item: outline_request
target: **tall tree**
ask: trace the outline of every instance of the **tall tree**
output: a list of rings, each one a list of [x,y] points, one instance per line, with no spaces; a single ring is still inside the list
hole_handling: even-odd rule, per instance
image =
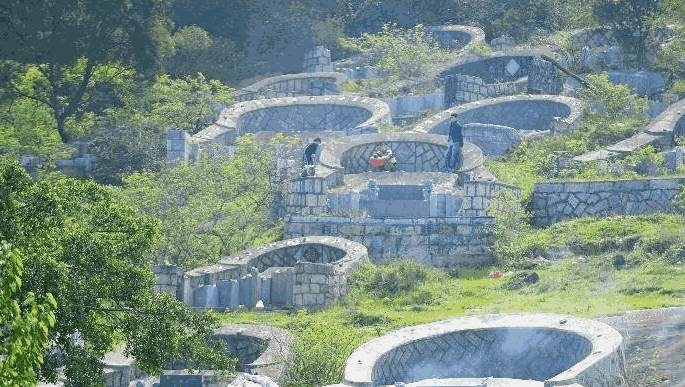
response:
[[[645,46],[652,20],[656,15],[659,8],[659,0],[598,0],[593,7],[593,11],[600,24],[611,26],[624,47],[634,51],[637,57],[638,63],[642,67],[645,57]]]
[[[159,373],[166,362],[186,359],[203,368],[229,368],[231,364],[211,338],[215,321],[211,315],[194,313],[183,304],[167,295],[153,292],[154,276],[149,269],[151,249],[157,236],[156,221],[137,216],[129,207],[119,204],[112,198],[110,191],[90,181],[85,182],[58,176],[34,183],[16,162],[1,161],[0,166],[0,240],[6,240],[22,252],[25,270],[19,297],[31,293],[40,298],[52,293],[58,306],[55,312],[56,323],[49,333],[50,350],[39,370],[42,379],[54,380],[56,368],[63,366],[70,385],[87,386],[102,384],[102,356],[119,342],[125,345],[126,351],[134,356],[139,367],[151,374]]]
[[[5,0],[0,5],[0,61],[5,61],[3,80],[9,87],[10,94],[32,99],[49,107],[53,114],[56,128],[63,142],[67,142],[72,138],[66,128],[67,120],[85,113],[90,98],[97,94],[97,75],[98,67],[107,63],[121,64],[122,68],[132,65],[150,71],[159,51],[157,42],[167,35],[164,14],[167,0]],[[40,76],[31,87],[21,87],[17,82],[17,77],[23,73],[29,65],[37,69]],[[113,78],[122,75],[115,72],[107,75]]]

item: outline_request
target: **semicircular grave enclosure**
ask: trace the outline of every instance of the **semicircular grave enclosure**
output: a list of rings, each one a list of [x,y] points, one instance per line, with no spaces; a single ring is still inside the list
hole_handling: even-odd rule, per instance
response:
[[[619,385],[624,375],[621,335],[612,328],[600,322],[572,317],[547,314],[516,314],[465,317],[402,329],[368,342],[356,350],[347,361],[343,385],[364,386],[391,385],[399,383],[413,383],[420,387],[425,380],[468,379],[481,378],[512,379],[526,385],[566,385],[574,383],[590,386],[598,385],[607,386]]]
[[[405,172],[439,172],[443,170],[443,161],[447,146],[447,137],[415,132],[406,132],[404,133],[382,134],[369,134],[339,141],[332,141],[326,144],[321,156],[321,164],[331,168],[342,168],[345,174],[356,174],[370,172],[369,158],[378,145],[385,145],[391,149],[397,161],[397,170]],[[464,160],[463,171],[470,171],[482,165],[483,157],[479,149],[472,144],[466,143],[463,150]]]
[[[495,53],[487,57],[470,57],[444,70],[440,74],[441,79],[451,75],[460,74],[479,78],[489,84],[515,81],[530,74],[534,58],[545,52],[534,50],[511,50],[511,51]]]
[[[293,343],[293,338],[287,331],[280,329],[262,325],[244,324],[228,324],[217,329],[214,337],[223,342],[226,355],[237,359],[237,372],[268,377],[279,384],[284,381],[287,365],[291,357],[291,350]],[[178,362],[167,365],[166,369],[160,377],[160,386],[171,386],[184,385],[192,380],[200,381],[202,385],[216,385],[212,383],[229,383],[236,375],[228,376],[211,370],[189,371],[189,364],[185,362]]]
[[[459,121],[464,127],[464,133],[465,139],[479,146],[486,155],[495,154],[501,154],[512,148],[521,140],[553,131],[564,132],[573,129],[583,116],[583,110],[582,103],[577,99],[568,97],[545,95],[539,95],[529,96],[522,95],[496,98],[462,105],[440,112],[422,121],[415,126],[414,130],[419,132],[441,134],[448,134],[451,113],[458,113]]]
[[[335,72],[318,72],[316,73],[307,73],[289,74],[272,77],[261,80],[240,90],[237,99],[240,102],[259,99],[300,96],[311,96],[334,95],[340,94],[340,88],[346,79],[343,74]]]
[[[192,270],[183,274],[183,301],[193,307],[206,308],[236,309],[241,305],[252,309],[260,300],[267,309],[301,308],[320,308],[336,300],[347,292],[347,277],[355,272],[361,264],[368,261],[368,251],[363,245],[342,238],[313,236],[276,242],[269,245],[248,250],[222,259],[217,264]]]

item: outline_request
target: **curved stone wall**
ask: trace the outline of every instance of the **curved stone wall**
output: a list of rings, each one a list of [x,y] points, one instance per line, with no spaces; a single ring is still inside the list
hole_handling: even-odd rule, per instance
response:
[[[489,84],[500,82],[511,82],[527,76],[531,73],[533,58],[545,55],[552,57],[554,55],[549,50],[539,49],[513,49],[511,50],[495,52],[486,57],[470,56],[452,64],[449,68],[442,70],[439,77],[444,78],[450,75],[461,74],[479,78]],[[516,63],[508,66],[512,61]]]
[[[619,386],[624,376],[622,337],[616,330],[600,322],[567,316],[548,314],[513,314],[501,315],[471,316],[401,329],[368,342],[359,348],[348,358],[342,385],[355,386],[373,386],[400,383],[411,383],[427,379],[484,378],[491,377],[543,382],[547,385],[566,385],[574,383],[590,386]]]
[[[484,155],[502,155],[512,150],[517,144],[526,139],[548,134],[550,131],[528,131],[515,129],[507,126],[488,124],[472,123],[464,125],[464,129],[463,133],[465,141],[471,142],[480,148]]]
[[[342,74],[337,72],[322,72],[320,73],[309,73],[289,74],[272,77],[264,79],[242,89],[237,96],[237,101],[241,102],[260,99],[300,96],[311,96],[334,95],[340,94],[341,85],[346,81],[346,77]]]
[[[447,149],[447,137],[438,135],[413,132],[402,132],[404,133],[370,134],[328,142],[321,155],[321,163],[328,168],[337,169],[343,169],[345,174],[355,174],[369,171],[368,159],[376,146],[382,144],[389,146],[393,151],[397,161],[397,170],[408,172],[436,172],[441,171],[444,155]],[[464,164],[461,170],[466,172],[474,170],[483,164],[483,155],[479,148],[466,142],[463,149],[464,159]]]
[[[444,49],[451,49],[462,48],[470,44],[477,44],[485,42],[485,35],[482,29],[475,27],[459,25],[444,25],[440,26],[431,26],[426,28],[427,32],[430,33],[440,47]]]
[[[656,145],[673,146],[677,136],[685,136],[685,98],[681,100],[671,105],[662,113],[653,120],[650,123],[644,130],[626,139],[605,148],[575,157],[574,160],[580,162],[587,162],[607,159],[628,154],[644,146],[652,144]]]
[[[322,307],[336,300],[347,292],[347,277],[363,263],[368,261],[368,250],[361,244],[340,238],[316,236],[291,239],[252,249],[221,259],[217,264],[192,270],[183,274],[183,301],[189,305],[201,308],[223,308],[234,309],[241,305],[252,308],[260,299],[267,308],[315,308]]]
[[[547,130],[564,131],[573,128],[583,115],[582,101],[569,97],[546,95],[518,96],[503,97],[480,101],[454,107],[436,114],[417,124],[414,129],[418,132],[444,134],[448,132],[451,113],[459,113],[459,120],[462,125],[474,123],[505,126],[521,130]],[[558,123],[555,117],[559,117]]]
[[[237,137],[242,134],[266,131],[286,132],[321,131],[331,131],[342,132],[348,135],[376,132],[381,125],[391,123],[391,115],[389,106],[381,100],[356,96],[311,96],[307,97],[290,97],[256,100],[238,103],[224,110],[216,122],[191,137],[182,131],[169,130],[167,134],[167,161],[171,162],[199,160],[201,153],[227,153]]]

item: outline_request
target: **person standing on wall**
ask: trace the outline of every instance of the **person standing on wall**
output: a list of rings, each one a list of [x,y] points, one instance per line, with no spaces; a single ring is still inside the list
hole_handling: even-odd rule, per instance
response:
[[[313,176],[315,173],[315,165],[318,160],[318,156],[320,148],[322,141],[320,138],[315,138],[305,149],[303,155],[303,166],[302,177]]]
[[[448,136],[448,148],[445,155],[445,167],[449,173],[461,168],[463,163],[463,156],[462,149],[464,144],[463,135],[463,126],[458,121],[458,113],[451,113],[450,126]]]

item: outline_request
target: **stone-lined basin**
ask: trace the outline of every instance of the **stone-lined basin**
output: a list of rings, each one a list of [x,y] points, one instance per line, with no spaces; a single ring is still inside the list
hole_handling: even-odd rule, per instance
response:
[[[336,95],[340,94],[342,84],[346,81],[346,77],[342,74],[337,72],[318,72],[316,73],[305,73],[289,74],[271,77],[263,79],[240,90],[237,99],[240,102],[258,99],[275,98],[289,96],[307,96]]]
[[[460,25],[443,25],[439,26],[430,26],[426,27],[426,31],[430,34],[439,46],[444,49],[456,49],[465,47],[470,44],[481,44],[485,43],[485,35],[482,29],[476,27]]]
[[[428,379],[499,378],[543,382],[545,386],[569,385],[575,383],[588,386],[615,386],[620,384],[624,377],[624,363],[621,334],[607,325],[596,321],[568,316],[552,314],[503,314],[465,317],[401,329],[370,341],[360,347],[348,358],[342,385],[353,386],[373,386],[420,382]]]
[[[429,133],[444,134],[448,132],[451,113],[459,113],[459,121],[462,125],[473,124],[483,124],[504,126],[519,130],[551,130],[564,131],[573,128],[583,116],[583,107],[581,101],[575,98],[551,95],[519,95],[495,98],[466,104],[451,108],[436,114],[419,123],[414,127],[414,131]]]

